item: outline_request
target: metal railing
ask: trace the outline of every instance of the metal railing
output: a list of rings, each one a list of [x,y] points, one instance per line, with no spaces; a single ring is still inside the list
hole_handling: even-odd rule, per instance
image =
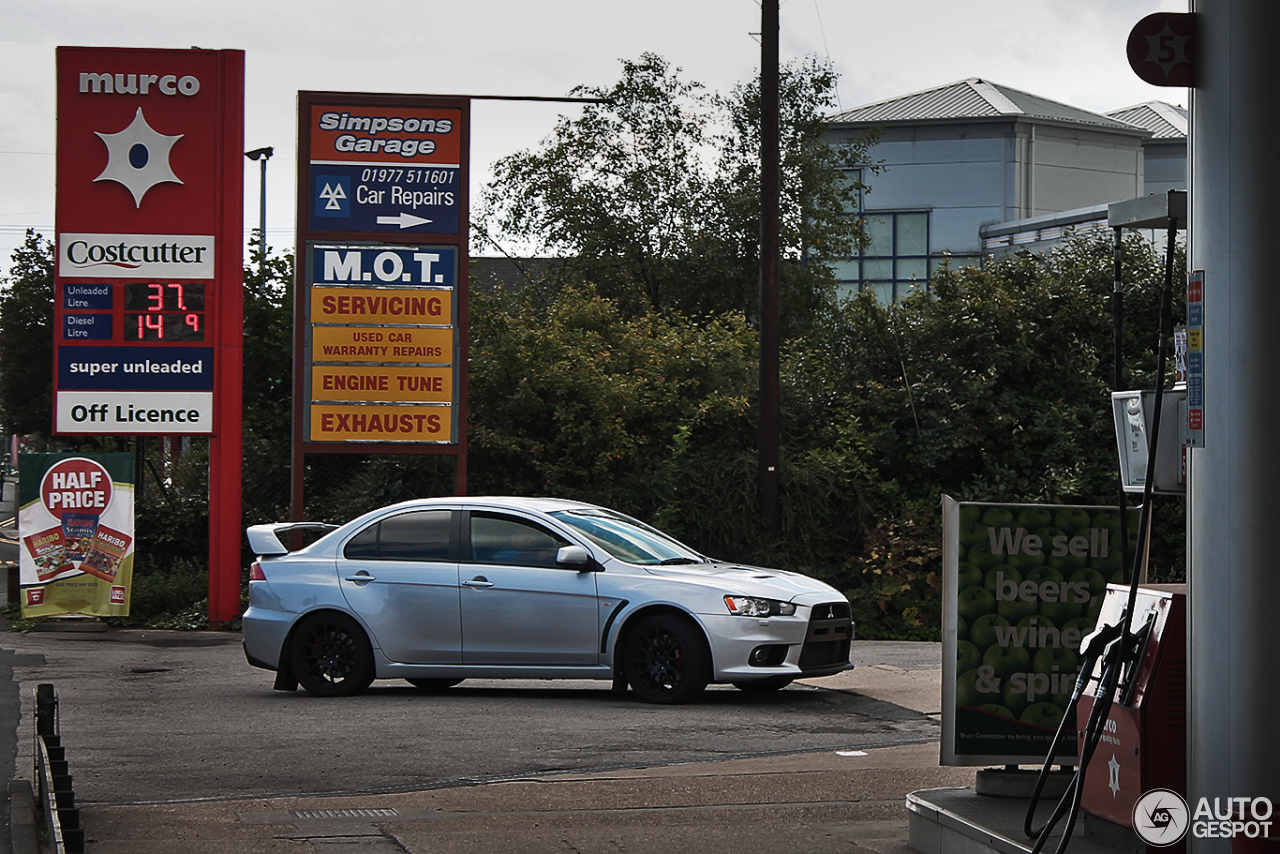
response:
[[[59,710],[57,694],[52,683],[39,683],[35,690],[35,765],[36,795],[44,816],[45,827],[50,847],[54,854],[83,854],[85,847],[85,833],[80,824],[80,811],[75,805],[75,797],[65,748],[62,744],[59,731]]]

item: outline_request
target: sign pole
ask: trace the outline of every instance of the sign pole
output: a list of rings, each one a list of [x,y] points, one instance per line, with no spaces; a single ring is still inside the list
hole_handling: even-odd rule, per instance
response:
[[[243,109],[244,73],[243,53],[232,58],[223,54],[220,63],[224,93],[219,124],[223,128],[219,154],[222,190],[218,196],[221,241],[218,250],[217,359],[220,368],[215,381],[215,434],[210,440],[209,477],[209,621],[214,628],[239,616],[241,607],[243,351],[243,249],[239,238],[243,233],[243,155],[244,122]]]
[[[236,50],[179,50],[59,47],[57,55],[57,257],[54,304],[54,435],[207,436],[210,442],[209,501],[209,621],[216,626],[236,618],[240,611],[243,205],[244,53]]]

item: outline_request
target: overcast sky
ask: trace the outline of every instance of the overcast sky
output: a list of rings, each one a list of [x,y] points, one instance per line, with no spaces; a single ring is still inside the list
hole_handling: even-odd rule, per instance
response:
[[[8,270],[10,254],[28,226],[54,236],[54,54],[56,45],[241,49],[246,52],[246,150],[271,145],[277,150],[268,167],[268,241],[274,247],[292,247],[296,132],[295,104],[297,90],[479,95],[565,96],[576,85],[609,86],[620,77],[620,61],[654,51],[712,90],[722,92],[758,73],[760,12],[757,0],[540,0],[346,0],[225,0],[204,4],[166,0],[0,0],[0,270]],[[1125,40],[1134,23],[1154,11],[1187,11],[1187,0],[782,0],[781,49],[783,61],[811,54],[829,58],[841,75],[839,107],[850,108],[975,76],[1098,112],[1158,99],[1186,105],[1186,90],[1153,88],[1138,80],[1125,61]],[[479,100],[473,107],[472,147],[473,189],[486,182],[489,163],[546,137],[564,105]],[[259,166],[246,162],[246,230],[258,224]]]

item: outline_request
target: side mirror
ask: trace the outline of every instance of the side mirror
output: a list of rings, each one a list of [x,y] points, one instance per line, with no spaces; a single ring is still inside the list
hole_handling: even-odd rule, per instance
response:
[[[576,569],[581,572],[592,571],[594,566],[590,553],[584,547],[575,545],[568,545],[560,548],[557,553],[557,565]]]

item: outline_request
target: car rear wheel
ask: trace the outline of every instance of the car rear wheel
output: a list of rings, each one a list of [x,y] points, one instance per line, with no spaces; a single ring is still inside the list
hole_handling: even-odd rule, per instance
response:
[[[291,664],[299,683],[308,693],[318,696],[345,696],[357,694],[365,690],[374,679],[374,665],[371,647],[360,625],[346,615],[334,613],[314,614],[304,619],[296,631],[291,651]]]
[[[655,614],[641,619],[629,634],[624,653],[624,670],[627,680],[638,697],[645,702],[667,704],[687,703],[697,698],[709,684],[711,673],[711,658],[704,639],[698,627],[688,618],[673,614]]]
[[[408,678],[405,680],[417,688],[426,691],[436,691],[445,690],[459,684],[465,680],[458,678]]]

